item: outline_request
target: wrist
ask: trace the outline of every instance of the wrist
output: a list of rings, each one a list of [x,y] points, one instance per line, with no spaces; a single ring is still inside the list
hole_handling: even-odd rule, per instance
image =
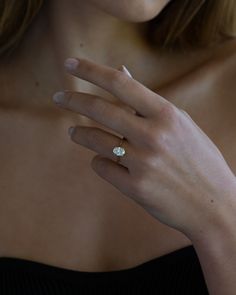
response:
[[[217,201],[214,202],[215,198],[210,199],[213,200],[212,208],[206,212],[206,217],[204,221],[199,221],[199,225],[197,229],[187,234],[188,238],[192,241],[193,244],[205,243],[207,244],[214,243],[221,240],[226,238],[226,239],[230,236],[236,236],[236,179],[229,188],[226,190],[225,194],[221,195],[221,198],[216,198]]]

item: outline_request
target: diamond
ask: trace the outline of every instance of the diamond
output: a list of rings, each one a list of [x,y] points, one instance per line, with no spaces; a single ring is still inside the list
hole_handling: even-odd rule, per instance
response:
[[[113,153],[118,156],[123,156],[125,153],[125,149],[121,147],[116,147],[113,149]]]

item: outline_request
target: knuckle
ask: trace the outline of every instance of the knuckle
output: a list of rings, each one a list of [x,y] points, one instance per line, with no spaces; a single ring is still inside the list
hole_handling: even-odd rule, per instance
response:
[[[150,129],[146,134],[145,139],[146,144],[151,147],[153,147],[157,145],[159,141],[160,135],[161,137],[160,131],[156,132],[158,131],[154,129],[155,130]]]
[[[124,87],[127,82],[130,78],[124,73],[120,71],[115,71],[111,74],[110,81],[112,86],[116,88]]]
[[[160,167],[161,159],[162,156],[160,152],[157,153],[150,153],[144,158],[143,167],[146,167],[147,170],[152,171],[153,167],[155,169],[157,168],[158,170],[161,166]]]
[[[155,150],[158,148],[162,147],[163,143],[164,144],[166,136],[166,132],[159,127],[155,126],[150,126],[145,133],[144,135],[143,133],[143,142],[145,145],[150,151]]]
[[[167,103],[168,104],[163,104],[163,105],[158,115],[161,120],[165,120],[167,122],[171,123],[175,121],[177,116],[177,109],[173,104]]]

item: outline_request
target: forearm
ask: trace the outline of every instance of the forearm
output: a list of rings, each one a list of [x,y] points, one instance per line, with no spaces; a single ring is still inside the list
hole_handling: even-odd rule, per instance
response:
[[[236,295],[236,206],[233,205],[218,219],[219,223],[214,229],[207,229],[207,227],[191,238],[194,247],[197,253],[203,272],[210,295]]]

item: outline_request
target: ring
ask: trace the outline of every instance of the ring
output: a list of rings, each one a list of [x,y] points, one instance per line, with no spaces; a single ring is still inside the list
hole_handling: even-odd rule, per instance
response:
[[[118,163],[120,161],[120,157],[124,156],[125,152],[125,149],[121,146],[123,142],[124,138],[121,138],[119,144],[119,146],[115,146],[113,149],[113,153],[117,156],[117,158],[116,162]]]

